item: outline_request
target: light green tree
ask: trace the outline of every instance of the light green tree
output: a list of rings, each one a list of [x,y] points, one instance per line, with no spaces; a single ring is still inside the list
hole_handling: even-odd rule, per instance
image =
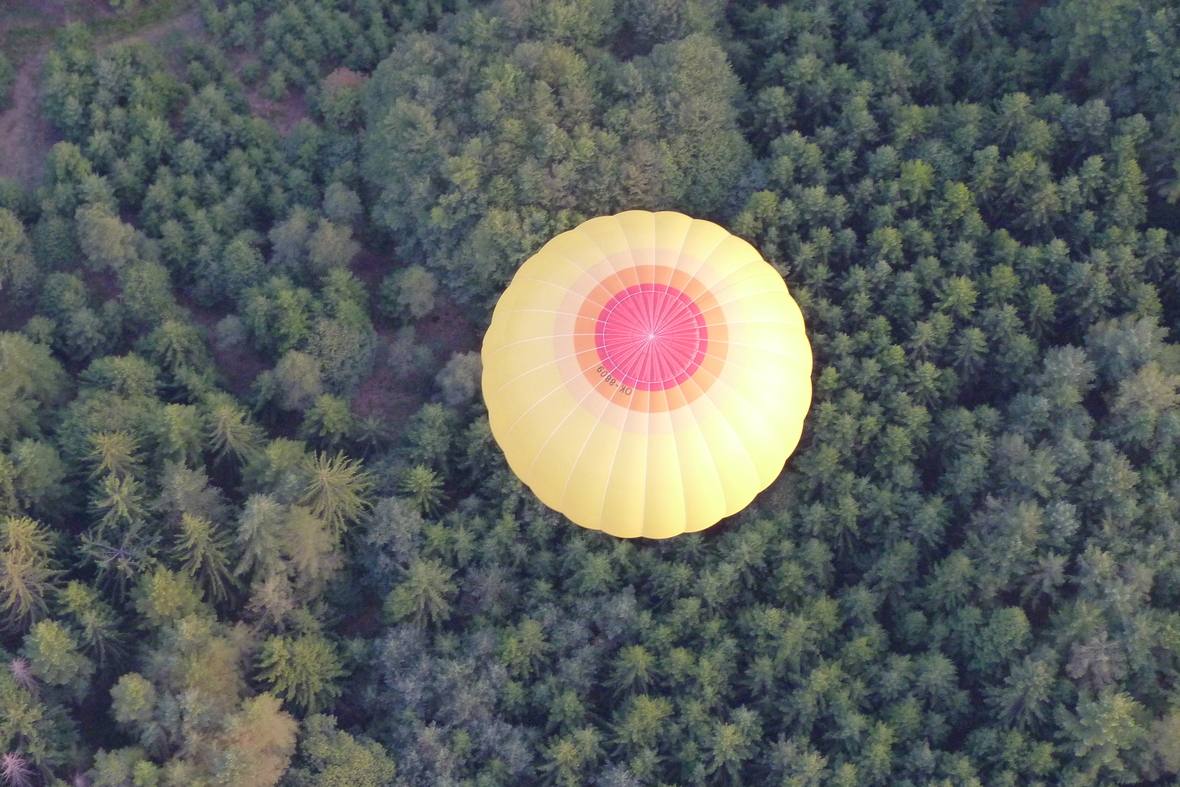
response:
[[[316,398],[311,408],[307,410],[300,432],[314,443],[328,447],[337,446],[349,438],[355,430],[356,422],[348,402],[342,398],[328,394],[322,394]]]
[[[23,630],[47,613],[47,597],[58,574],[53,559],[53,538],[49,530],[39,523],[27,517],[9,516],[0,521],[0,624],[7,629]]]
[[[52,357],[49,346],[34,343],[20,334],[0,331],[0,402],[5,403],[0,409],[0,446],[23,437],[36,437],[40,435],[42,424],[48,421],[49,415],[67,393],[68,381],[61,364]]]
[[[35,676],[46,684],[66,688],[77,701],[84,697],[89,687],[89,681],[94,672],[94,663],[81,653],[73,635],[66,627],[53,620],[42,620],[33,626],[25,637],[21,653],[29,662]]]
[[[360,249],[359,245],[351,236],[351,230],[345,226],[341,226],[322,218],[308,240],[307,257],[312,270],[318,274],[323,274],[333,268],[347,267]]]
[[[297,637],[271,637],[263,643],[258,660],[260,678],[287,702],[308,713],[314,713],[327,707],[340,695],[341,690],[336,682],[345,674],[335,647],[328,639],[316,634],[310,634]]]
[[[435,275],[421,265],[414,264],[392,273],[383,280],[379,292],[379,302],[382,312],[390,318],[400,320],[418,320],[428,315],[435,307],[438,288],[438,283]]]
[[[37,266],[32,253],[32,246],[18,217],[6,208],[0,208],[0,293],[23,292],[32,284],[37,274]],[[0,82],[2,82],[4,62],[0,62]],[[0,85],[0,106],[2,103],[2,85]]]
[[[94,587],[75,580],[68,583],[58,594],[58,602],[63,617],[67,619],[78,634],[82,648],[101,666],[124,653],[126,648],[125,635],[120,629],[120,620],[114,609],[105,601]]]
[[[201,516],[185,513],[181,517],[180,524],[173,551],[173,556],[183,572],[199,581],[204,588],[207,596],[213,603],[225,600],[235,584],[230,565],[230,537],[211,521]]]
[[[206,616],[211,612],[203,602],[200,588],[187,575],[174,572],[164,567],[158,567],[150,574],[142,577],[133,594],[134,608],[149,625],[157,627],[175,623],[191,616]]]
[[[441,505],[443,497],[444,485],[442,480],[436,472],[427,466],[419,464],[411,467],[406,470],[399,484],[399,491],[413,502],[420,512],[426,515],[431,515],[437,512]]]
[[[373,482],[371,477],[364,470],[360,461],[346,457],[342,451],[330,456],[326,453],[318,452],[305,463],[304,470],[306,481],[300,502],[308,506],[313,515],[324,520],[335,534],[341,534],[349,524],[355,523],[370,504],[367,496]]]
[[[479,391],[482,368],[480,354],[475,351],[453,354],[435,378],[445,403],[451,407],[459,407],[467,404],[473,400]]]
[[[238,460],[247,459],[261,448],[262,432],[243,409],[229,396],[222,394],[210,396],[205,406],[206,410],[205,420],[207,437],[213,454],[220,459],[231,455]]]
[[[124,223],[105,206],[88,205],[77,209],[75,216],[78,240],[83,254],[92,267],[119,270],[132,261],[136,255],[135,245],[136,239],[134,228]]]
[[[320,362],[309,354],[293,350],[284,354],[275,368],[274,373],[279,392],[279,403],[282,408],[289,410],[305,411],[323,392],[322,368]]]
[[[364,737],[357,737],[338,729],[335,717],[317,714],[304,719],[299,742],[299,753],[287,778],[293,787],[381,787],[393,783],[396,772],[394,761],[379,743]]]
[[[404,577],[390,593],[385,602],[385,610],[395,620],[410,620],[419,625],[437,625],[445,621],[450,615],[451,603],[458,586],[452,581],[453,571],[436,560],[414,560],[407,569]]]

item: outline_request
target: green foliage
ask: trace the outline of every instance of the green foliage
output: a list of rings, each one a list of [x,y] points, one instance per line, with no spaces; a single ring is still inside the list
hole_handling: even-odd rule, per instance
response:
[[[414,465],[406,471],[399,485],[399,491],[408,498],[422,514],[429,515],[436,513],[441,505],[444,489],[443,481],[433,469],[423,465]]]
[[[212,522],[202,517],[185,513],[181,515],[180,529],[173,552],[174,556],[182,571],[200,582],[208,598],[214,602],[223,602],[234,584],[230,569],[229,538]]]
[[[160,567],[150,575],[144,576],[135,590],[133,607],[148,625],[157,627],[167,624],[175,624],[190,616],[200,616],[208,613],[208,609],[203,603],[201,590],[188,576]]]
[[[29,290],[37,275],[38,269],[32,253],[32,245],[19,218],[6,208],[0,208],[0,292],[13,291],[19,293]],[[6,61],[0,60],[0,100],[3,95],[3,69]]]
[[[438,468],[446,468],[455,436],[455,412],[439,404],[431,403],[423,406],[412,417],[406,431],[406,438],[408,445],[407,455],[411,460]]]
[[[246,412],[229,397],[224,395],[217,395],[210,398],[206,405],[206,429],[208,444],[215,456],[219,458],[230,456],[240,460],[251,456],[259,450],[262,437],[260,430],[249,418]]]
[[[192,783],[228,783],[259,786],[275,784],[288,766],[295,748],[297,722],[280,708],[279,700],[267,693],[248,697],[240,668],[248,641],[242,635],[208,618],[190,618],[173,627],[166,627],[153,646],[144,672],[123,674],[111,689],[113,715],[123,728],[139,741],[136,747],[98,754],[90,776],[98,783],[126,784],[128,779],[148,779],[148,783],[168,783],[182,780]],[[190,712],[186,719],[175,712],[180,703]],[[201,719],[199,731],[191,725],[195,718]]]
[[[453,354],[435,378],[445,403],[451,407],[459,407],[467,404],[475,398],[479,391],[482,369],[480,354],[474,351]]]
[[[106,476],[121,478],[140,472],[141,459],[135,435],[125,431],[114,432],[100,432],[89,435],[91,450],[88,458],[93,466],[90,474],[92,478]]]
[[[296,787],[381,787],[392,782],[396,773],[395,763],[378,743],[368,738],[355,738],[350,734],[338,729],[335,717],[316,714],[307,718],[304,723],[299,745],[299,753],[294,766],[285,778]]]
[[[344,673],[337,654],[330,641],[318,635],[305,635],[295,638],[271,637],[263,643],[259,657],[259,676],[283,699],[303,711],[313,713],[325,708],[341,694],[336,682]]]
[[[318,452],[306,462],[304,470],[307,480],[300,501],[307,505],[313,515],[324,520],[335,534],[339,534],[349,525],[355,522],[369,506],[367,494],[372,485],[371,477],[364,471],[361,462],[347,457],[341,451],[332,456]]]
[[[451,600],[457,588],[451,580],[453,572],[437,561],[423,560],[412,563],[405,572],[405,577],[391,592],[385,603],[385,611],[395,620],[408,619],[419,625],[435,625],[445,622],[450,613]]]
[[[107,268],[120,271],[136,258],[136,242],[134,229],[125,224],[106,207],[98,205],[87,205],[78,209],[75,215],[79,243],[84,256],[92,266],[99,269]]]
[[[569,735],[554,740],[546,747],[544,770],[555,783],[562,785],[578,785],[583,783],[584,775],[602,758],[601,735],[594,727],[584,727]]]
[[[178,381],[182,380],[189,374],[206,372],[211,365],[208,349],[201,331],[191,323],[175,319],[167,319],[162,322],[145,337],[144,342],[147,357]],[[170,307],[165,307],[161,313],[167,313]]]
[[[1180,773],[1180,713],[1173,711],[1163,718],[1157,721],[1153,730],[1154,743],[1165,771],[1173,774]]]
[[[58,601],[63,616],[77,633],[83,649],[102,667],[110,660],[123,654],[126,650],[125,635],[120,626],[121,621],[116,613],[95,588],[77,581],[71,581],[60,591]]]
[[[158,699],[156,690],[152,683],[137,673],[127,673],[120,677],[111,690],[112,714],[118,723],[130,725],[143,725],[151,722]]]
[[[322,373],[320,363],[309,354],[292,350],[285,353],[274,370],[275,382],[279,392],[279,404],[283,409],[302,411],[307,410],[323,392]]]
[[[162,429],[160,450],[165,460],[183,463],[195,463],[203,453],[204,429],[200,408],[195,405],[171,403],[163,408],[161,419]]]
[[[353,225],[361,215],[363,208],[359,195],[340,181],[335,181],[326,188],[323,203],[323,211],[329,220],[340,227],[348,227]]]
[[[99,482],[92,496],[90,508],[97,520],[97,528],[100,532],[121,529],[125,531],[134,530],[144,524],[148,513],[147,505],[141,483],[135,477],[106,474]]]
[[[0,53],[0,109],[6,109],[10,104],[11,94],[12,88],[16,78],[16,70],[9,59],[2,53]]]
[[[167,269],[158,263],[149,261],[132,263],[119,271],[119,282],[122,292],[121,305],[125,308],[128,320],[133,326],[145,327],[172,323],[176,307]]]
[[[486,19],[477,13],[455,17],[454,32],[403,38],[370,79],[364,102],[371,133],[366,138],[363,172],[380,195],[371,212],[376,222],[394,234],[408,254],[419,260],[464,300],[486,301],[501,289],[519,263],[549,237],[587,217],[612,212],[624,206],[651,207],[674,205],[701,215],[719,211],[749,163],[750,151],[737,125],[740,87],[721,47],[708,35],[693,35],[659,44],[647,55],[599,69],[597,44],[608,37],[615,20],[604,3],[593,11],[570,4],[565,13],[548,16],[541,5]],[[559,28],[583,12],[584,29],[547,37],[541,30]],[[429,94],[416,88],[425,81],[438,86]],[[482,42],[467,48],[458,42],[470,36]],[[473,107],[474,112],[454,113],[455,103]]]
[[[307,410],[301,431],[307,438],[320,445],[330,448],[339,445],[350,437],[356,430],[355,420],[347,401],[329,394],[322,394],[316,398],[315,403]]]
[[[323,72],[340,63],[351,69],[369,71],[386,52],[392,35],[399,29],[413,30],[435,25],[448,13],[467,4],[464,0],[442,0],[427,2],[409,2],[350,0],[328,5],[309,0],[284,3],[224,2],[203,4],[203,16],[207,27],[227,45],[259,51],[267,71],[276,77],[275,84],[307,87],[317,81]],[[263,40],[260,50],[255,46]]]
[[[18,507],[36,514],[56,514],[60,511],[69,492],[65,483],[67,471],[59,453],[51,443],[25,439],[14,444],[10,460],[11,466],[14,501]]]
[[[243,506],[237,525],[237,545],[242,556],[234,571],[235,575],[239,575],[273,566],[280,552],[280,535],[285,512],[282,505],[271,497],[264,495],[252,495]]]
[[[384,315],[391,319],[408,321],[421,319],[430,313],[435,308],[438,285],[436,277],[422,265],[411,265],[389,274],[382,282],[379,292],[379,307]]]
[[[90,294],[81,280],[72,274],[52,273],[47,278],[41,294],[41,311],[52,318],[54,322],[53,346],[72,360],[85,360],[93,358],[107,345],[114,326],[104,325],[98,311],[92,308]]]
[[[293,287],[290,281],[284,278],[272,278],[264,285],[246,291],[242,317],[256,344],[262,349],[283,353],[302,344],[310,337],[314,311],[312,293],[305,289]]]
[[[367,318],[355,319],[353,313],[346,313],[342,316],[331,319],[322,319],[317,322],[309,343],[309,351],[320,362],[326,383],[336,392],[351,393],[371,371],[375,352],[375,337],[373,329]]]
[[[279,554],[283,558],[288,579],[299,596],[308,599],[313,599],[323,592],[326,583],[340,567],[341,557],[337,550],[340,536],[339,531],[334,531],[329,523],[304,506],[292,506],[289,510],[283,544]]]
[[[147,759],[144,750],[136,748],[125,748],[109,752],[104,750],[97,752],[93,769],[89,773],[89,777],[97,787],[120,787],[137,782],[148,785],[159,784],[159,768]]]
[[[317,274],[323,274],[335,267],[347,267],[359,250],[359,244],[352,240],[350,229],[339,226],[328,220],[321,220],[307,241],[307,258],[311,271]]]
[[[53,558],[53,536],[43,525],[27,517],[9,516],[0,521],[0,620],[5,628],[21,631],[46,614],[48,592],[59,572],[55,568]]]
[[[94,671],[94,665],[86,656],[79,652],[78,644],[69,630],[55,621],[44,620],[35,624],[25,636],[22,655],[29,663],[36,678],[47,685],[66,688],[77,701],[87,693],[89,681]]]
[[[80,742],[77,726],[71,719],[65,706],[41,687],[29,661],[0,650],[6,666],[0,672],[0,748],[7,753],[22,753],[26,765],[49,770],[63,768]]]
[[[0,182],[0,467],[0,750],[9,780],[106,785],[563,784],[1013,785],[1163,783],[1176,776],[1180,480],[1180,278],[1176,273],[1180,153],[1177,10],[1165,0],[1005,4],[986,0],[834,0],[830,4],[648,0],[462,3],[383,0],[201,0],[202,36],[191,36],[187,17],[126,44],[112,40],[185,5],[157,0],[135,11],[61,28],[36,84],[55,143],[33,188]],[[588,217],[631,207],[680,210],[717,221],[751,242],[784,276],[804,315],[815,356],[814,399],[801,444],[779,480],[731,523],[663,543],[625,542],[578,530],[538,503],[506,466],[479,398],[478,336],[504,283],[548,238]]]
[[[1066,720],[1065,729],[1073,746],[1074,765],[1069,769],[1081,778],[1091,781],[1110,781],[1116,783],[1126,783],[1138,780],[1137,776],[1123,759],[1128,752],[1141,745],[1145,732],[1136,719],[1143,711],[1133,699],[1124,693],[1106,693],[1094,699],[1083,699],[1079,702],[1077,716]]]
[[[296,272],[305,264],[308,243],[311,236],[313,216],[307,209],[298,206],[288,218],[271,229],[268,236],[272,247],[271,262]]]
[[[48,422],[51,410],[67,396],[67,378],[60,363],[53,358],[48,347],[34,343],[19,334],[0,331],[0,400],[6,404],[0,411],[0,447],[23,437],[39,437],[43,425]]]

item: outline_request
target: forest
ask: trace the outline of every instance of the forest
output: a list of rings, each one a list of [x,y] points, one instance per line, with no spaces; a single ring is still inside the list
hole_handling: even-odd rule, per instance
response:
[[[1180,784],[1180,8],[1171,0],[147,0],[16,2],[0,16],[0,229],[0,785],[7,787],[326,787],[546,785],[608,787],[695,785],[1015,787]],[[814,398],[799,447],[778,481],[744,512],[707,531],[661,541],[620,539],[576,527],[540,503],[512,474],[492,437],[480,389],[480,338],[513,271],[549,238],[589,218],[631,208],[680,211],[714,221],[752,243],[784,277],[803,312],[815,357]],[[25,15],[69,7],[47,32],[16,35]],[[35,147],[11,129],[32,117]],[[161,30],[126,33],[139,14]]]

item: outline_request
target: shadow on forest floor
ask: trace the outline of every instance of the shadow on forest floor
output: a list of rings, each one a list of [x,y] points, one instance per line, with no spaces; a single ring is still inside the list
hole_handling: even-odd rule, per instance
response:
[[[450,300],[441,300],[432,313],[417,322],[405,333],[386,325],[378,325],[379,346],[372,373],[358,388],[352,400],[352,410],[358,417],[377,416],[387,423],[392,438],[398,436],[407,420],[435,394],[435,376],[452,354],[478,349],[479,328],[472,324],[459,306]]]

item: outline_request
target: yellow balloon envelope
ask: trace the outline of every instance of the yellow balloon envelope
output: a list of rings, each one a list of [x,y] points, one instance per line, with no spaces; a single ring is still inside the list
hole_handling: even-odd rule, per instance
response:
[[[663,538],[706,528],[744,508],[777,477],[799,440],[811,397],[812,355],[801,313],[781,277],[750,244],[712,223],[673,212],[630,211],[590,220],[552,239],[522,265],[498,302],[482,346],[482,385],[492,432],[513,471],[546,504],[579,525],[621,537]]]

